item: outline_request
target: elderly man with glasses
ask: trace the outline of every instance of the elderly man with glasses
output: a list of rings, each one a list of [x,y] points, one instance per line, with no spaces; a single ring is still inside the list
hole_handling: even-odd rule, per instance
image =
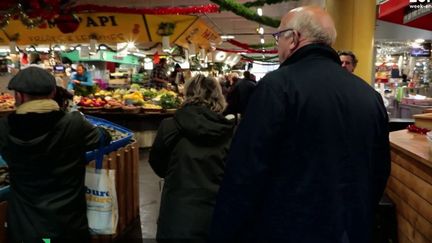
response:
[[[292,10],[283,17],[278,31],[274,35],[278,44],[280,68],[266,75],[259,83],[250,99],[243,118],[233,139],[226,163],[225,175],[219,193],[214,213],[210,237],[214,242],[279,242],[302,243],[364,243],[370,241],[374,210],[384,190],[390,169],[390,162],[387,113],[379,94],[363,80],[345,71],[342,67],[337,53],[331,47],[337,35],[332,18],[319,7],[301,7]]]

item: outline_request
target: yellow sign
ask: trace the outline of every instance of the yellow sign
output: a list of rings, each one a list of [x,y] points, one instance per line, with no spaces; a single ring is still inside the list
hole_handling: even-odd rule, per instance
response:
[[[53,21],[50,21],[44,28],[38,27],[31,29],[26,27],[18,20],[11,20],[5,31],[9,39],[16,39],[17,45],[46,44],[81,43],[88,43],[91,37],[95,37],[99,43],[116,43],[132,41],[141,42],[149,42],[142,15],[103,13],[89,13],[87,14],[78,14],[80,21],[78,29],[74,33],[65,34],[61,32]]]
[[[197,45],[202,48],[207,49],[212,45],[219,45],[222,41],[218,33],[211,29],[203,20],[199,19],[194,22],[192,26],[188,28],[185,32],[180,38],[175,41],[175,43],[186,48],[189,43],[193,43]]]
[[[221,42],[220,36],[196,16],[182,15],[144,15],[128,14],[106,13],[88,13],[76,15],[80,21],[78,28],[72,33],[65,34],[60,31],[54,21],[50,21],[46,26],[30,29],[24,26],[20,20],[11,20],[9,24],[0,35],[0,45],[8,45],[9,41],[15,40],[18,46],[27,45],[52,44],[70,44],[89,43],[92,38],[96,39],[98,43],[113,44],[132,41],[136,43],[156,43],[162,41],[162,37],[158,32],[159,27],[162,23],[175,25],[170,36],[170,42],[178,44],[186,47],[189,42],[192,42],[203,48],[208,48],[211,42],[217,44]]]

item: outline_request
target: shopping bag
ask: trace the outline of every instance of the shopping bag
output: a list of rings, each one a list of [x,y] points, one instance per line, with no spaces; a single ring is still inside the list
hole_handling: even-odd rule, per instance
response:
[[[104,235],[115,234],[118,221],[118,206],[115,185],[115,170],[102,169],[102,164],[104,151],[102,147],[96,151],[96,164],[95,168],[86,168],[85,182],[87,207],[87,215],[89,227],[92,234]]]
[[[115,170],[87,168],[86,170],[85,183],[86,189],[87,211],[88,222],[91,233],[104,235],[109,234],[115,234],[118,221],[118,207],[115,186]]]

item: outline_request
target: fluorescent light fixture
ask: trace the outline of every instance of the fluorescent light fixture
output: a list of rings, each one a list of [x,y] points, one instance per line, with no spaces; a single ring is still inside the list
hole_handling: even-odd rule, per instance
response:
[[[108,48],[106,46],[102,45],[98,47],[100,48],[98,49],[102,50],[106,50]]]
[[[60,48],[62,51],[66,50],[66,47],[63,45],[61,45]]]
[[[423,39],[417,39],[416,38],[415,43],[419,43],[420,44],[425,42],[425,40]]]
[[[261,25],[258,30],[258,33],[262,35],[264,34],[264,29]]]
[[[133,55],[141,57],[145,57],[147,56],[143,53],[138,52],[134,52]]]
[[[74,49],[78,50],[81,50],[81,47],[79,46]]]
[[[45,47],[36,47],[36,51],[41,52],[48,52],[50,49],[51,48]]]
[[[232,35],[223,35],[222,34],[221,39],[225,40],[232,39],[236,38]]]
[[[60,51],[61,50],[60,46],[57,45],[53,47],[53,50],[56,51]]]
[[[257,12],[258,16],[262,16],[263,12],[262,8],[257,8]]]
[[[127,49],[130,49],[135,48],[135,43],[130,41],[131,42],[127,42]]]

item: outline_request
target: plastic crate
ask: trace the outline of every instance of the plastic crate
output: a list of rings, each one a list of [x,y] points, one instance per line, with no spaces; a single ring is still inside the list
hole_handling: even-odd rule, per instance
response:
[[[3,201],[8,199],[8,197],[10,190],[10,186],[8,185],[9,186],[0,187],[0,201]],[[7,164],[0,155],[0,166],[2,166],[7,165]]]
[[[133,133],[132,131],[128,129],[111,122],[104,119],[92,116],[86,115],[86,119],[94,125],[98,126],[99,125],[103,125],[114,129],[123,133],[127,134],[127,136],[119,140],[112,141],[110,144],[102,148],[104,154],[107,154],[120,148],[125,146],[132,141]],[[87,162],[94,160],[96,156],[96,152],[94,151],[90,151],[86,153],[86,158]]]

